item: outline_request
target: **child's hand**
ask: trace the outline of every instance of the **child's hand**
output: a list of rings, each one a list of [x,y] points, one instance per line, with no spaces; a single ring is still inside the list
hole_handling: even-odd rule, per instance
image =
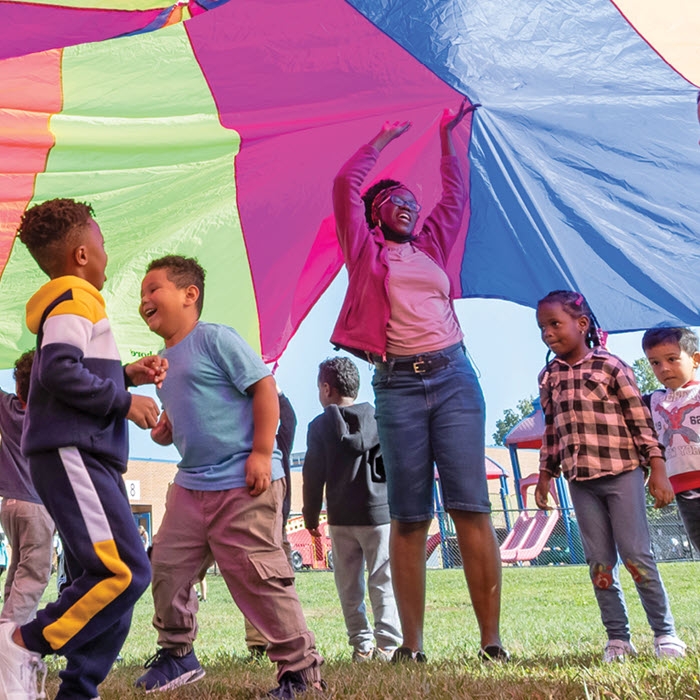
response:
[[[245,463],[246,483],[251,496],[258,496],[269,488],[271,480],[271,456],[253,452],[252,451]]]
[[[126,365],[125,370],[127,375],[132,383],[137,386],[149,383],[153,383],[160,389],[167,373],[168,363],[167,359],[153,355],[141,358],[133,363]]]
[[[535,491],[535,502],[538,508],[544,510],[552,510],[551,506],[548,505],[548,499],[550,487],[550,484],[552,476],[546,472],[540,471],[537,485]]]
[[[163,411],[156,426],[151,431],[151,437],[153,441],[160,445],[165,446],[171,445],[173,441],[172,430],[172,426],[166,412]]]
[[[307,528],[308,531],[312,537],[322,537],[322,534],[317,526],[314,528]]]
[[[662,508],[670,504],[674,498],[674,491],[664,469],[656,469],[652,468],[648,482],[649,493],[655,498],[654,508]]]
[[[138,426],[143,429],[156,427],[160,410],[155,401],[150,397],[135,394],[131,394],[131,405],[126,417]]]

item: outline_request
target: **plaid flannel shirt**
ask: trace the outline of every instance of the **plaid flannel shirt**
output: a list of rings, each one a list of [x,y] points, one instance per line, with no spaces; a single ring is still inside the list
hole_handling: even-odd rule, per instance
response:
[[[618,358],[597,346],[583,358],[572,366],[556,357],[543,369],[538,378],[541,403],[545,418],[545,432],[540,453],[540,469],[557,477],[562,470],[568,480],[585,480],[621,473],[649,463],[652,457],[663,457],[663,450],[657,439],[649,411],[642,399],[631,368]]]

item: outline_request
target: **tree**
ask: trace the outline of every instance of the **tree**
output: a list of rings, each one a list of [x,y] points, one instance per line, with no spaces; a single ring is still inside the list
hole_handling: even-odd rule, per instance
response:
[[[657,389],[661,388],[661,385],[656,378],[650,365],[646,358],[639,358],[633,362],[632,367],[637,384],[642,394],[650,393]]]
[[[496,421],[496,432],[493,433],[492,437],[496,445],[505,445],[505,437],[510,430],[523,418],[531,414],[534,410],[533,405],[534,396],[521,399],[517,404],[515,409],[510,408],[505,410],[502,418]]]

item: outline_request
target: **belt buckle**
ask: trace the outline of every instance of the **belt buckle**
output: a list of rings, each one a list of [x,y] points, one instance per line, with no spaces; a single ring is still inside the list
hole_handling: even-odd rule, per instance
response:
[[[423,359],[413,362],[413,369],[414,373],[419,374],[427,373],[430,370],[427,361]]]

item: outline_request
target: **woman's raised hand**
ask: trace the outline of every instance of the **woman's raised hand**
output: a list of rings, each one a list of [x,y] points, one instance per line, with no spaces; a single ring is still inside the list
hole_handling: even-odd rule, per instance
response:
[[[463,119],[467,114],[474,111],[480,104],[473,104],[469,105],[466,96],[458,108],[456,113],[447,107],[444,111],[440,123],[440,130],[446,130],[451,132]]]
[[[382,127],[382,131],[393,140],[407,131],[411,127],[412,123],[409,121],[396,121],[394,122],[386,121]]]
[[[439,127],[441,144],[441,151],[444,156],[448,155],[452,156],[456,154],[452,136],[452,131],[464,118],[468,113],[472,112],[480,105],[477,103],[468,105],[466,96],[455,113],[449,108],[445,109],[441,118]]]
[[[412,123],[409,121],[396,121],[394,122],[386,121],[381,128],[378,134],[370,141],[370,145],[374,146],[377,150],[381,151],[387,144],[407,131],[411,127]]]

